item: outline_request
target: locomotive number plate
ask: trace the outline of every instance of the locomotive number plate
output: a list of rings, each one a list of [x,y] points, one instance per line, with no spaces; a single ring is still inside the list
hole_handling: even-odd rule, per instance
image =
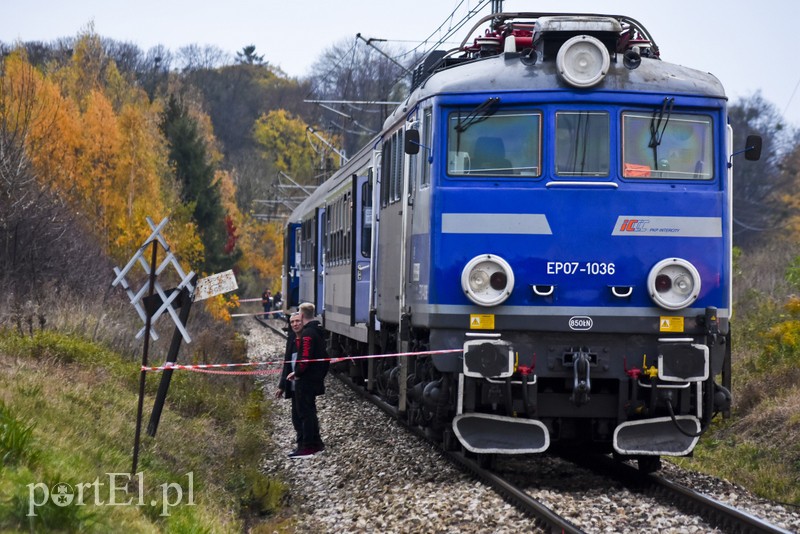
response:
[[[551,261],[546,263],[546,273],[549,275],[555,275],[559,274],[570,275],[580,274],[597,276],[614,275],[616,271],[615,263],[584,261],[585,262],[567,261]]]

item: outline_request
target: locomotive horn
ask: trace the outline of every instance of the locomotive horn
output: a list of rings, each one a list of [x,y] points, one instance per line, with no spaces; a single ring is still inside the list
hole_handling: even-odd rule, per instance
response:
[[[639,53],[636,49],[629,49],[624,53],[623,58],[623,62],[624,66],[630,70],[633,70],[639,67],[641,63],[641,57]]]

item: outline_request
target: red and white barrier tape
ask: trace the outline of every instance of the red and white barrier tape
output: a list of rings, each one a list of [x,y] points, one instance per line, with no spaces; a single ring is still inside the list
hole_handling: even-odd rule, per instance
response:
[[[349,356],[333,358],[327,359],[332,363],[350,360],[367,359],[380,358],[422,355],[433,355],[463,352],[463,349],[445,349],[441,350],[414,352],[397,353],[373,355]]]
[[[193,372],[203,373],[207,374],[228,375],[244,376],[247,375],[259,375],[280,374],[282,371],[282,369],[266,369],[251,371],[222,371],[218,370],[196,369],[187,369]]]
[[[271,361],[257,362],[229,363],[219,364],[205,364],[185,365],[168,363],[162,366],[152,367],[148,367],[142,366],[140,371],[187,370],[215,374],[277,374],[281,370],[268,370],[244,372],[209,371],[209,369],[221,369],[234,367],[238,367],[283,364],[288,363],[284,360],[269,360]],[[385,354],[349,356],[323,359],[310,359],[296,360],[296,363],[315,362],[322,362],[327,361],[331,363],[336,363],[349,360],[370,359],[424,355],[433,355],[463,352],[463,349],[445,349],[443,350],[397,353]]]
[[[241,303],[248,302],[263,302],[264,299],[258,298],[250,298],[248,299],[239,299],[238,303],[239,302]]]
[[[277,310],[275,311],[266,312],[250,313],[230,314],[230,317],[238,317],[255,316],[270,315],[279,314],[283,314],[283,310]]]

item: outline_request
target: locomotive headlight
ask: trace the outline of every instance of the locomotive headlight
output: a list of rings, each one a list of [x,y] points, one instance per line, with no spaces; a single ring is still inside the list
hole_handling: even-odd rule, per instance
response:
[[[469,276],[469,289],[476,293],[479,293],[485,290],[489,283],[490,277],[488,273],[484,270],[480,269],[474,269]]]
[[[556,61],[558,72],[567,83],[578,88],[586,88],[594,86],[601,81],[609,70],[610,62],[609,52],[600,40],[594,37],[586,35],[579,35],[569,39],[562,45],[557,54]]]
[[[510,296],[514,287],[514,276],[510,265],[501,257],[491,254],[483,254],[473,258],[467,263],[462,271],[461,281],[462,289],[470,300],[476,304],[483,306],[493,306],[501,304]]]
[[[701,286],[701,280],[697,269],[688,261],[678,258],[669,258],[661,261],[654,266],[649,273],[647,287],[652,300],[661,307],[670,310],[677,310],[685,308],[697,299]]]

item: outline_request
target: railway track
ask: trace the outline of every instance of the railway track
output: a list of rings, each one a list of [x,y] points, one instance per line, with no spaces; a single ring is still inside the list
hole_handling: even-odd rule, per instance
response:
[[[587,456],[573,456],[566,459],[601,476],[612,478],[630,490],[651,495],[664,502],[668,502],[686,513],[699,516],[712,525],[726,532],[751,533],[779,533],[790,534],[790,531],[782,529],[763,519],[754,516],[657,474],[643,474],[633,466],[616,460],[606,455]]]
[[[600,477],[613,480],[636,494],[646,494],[661,502],[669,503],[684,514],[700,517],[708,524],[724,532],[759,533],[784,533],[789,532],[773,525],[766,521],[657,475],[645,475],[630,465],[616,461],[609,456],[591,456],[587,457],[564,457],[568,461]],[[434,446],[442,455],[459,468],[467,471],[485,484],[493,488],[507,501],[533,519],[536,525],[543,531],[573,533],[584,532],[581,527],[561,515],[533,496],[520,484],[516,484],[507,477],[490,468],[485,467],[484,463],[459,451],[445,451],[438,440],[432,439],[420,428],[407,425],[398,410],[378,396],[365,390],[342,373],[333,373],[338,380],[405,426],[407,430]],[[284,338],[287,332],[271,322],[256,318],[262,325]]]

